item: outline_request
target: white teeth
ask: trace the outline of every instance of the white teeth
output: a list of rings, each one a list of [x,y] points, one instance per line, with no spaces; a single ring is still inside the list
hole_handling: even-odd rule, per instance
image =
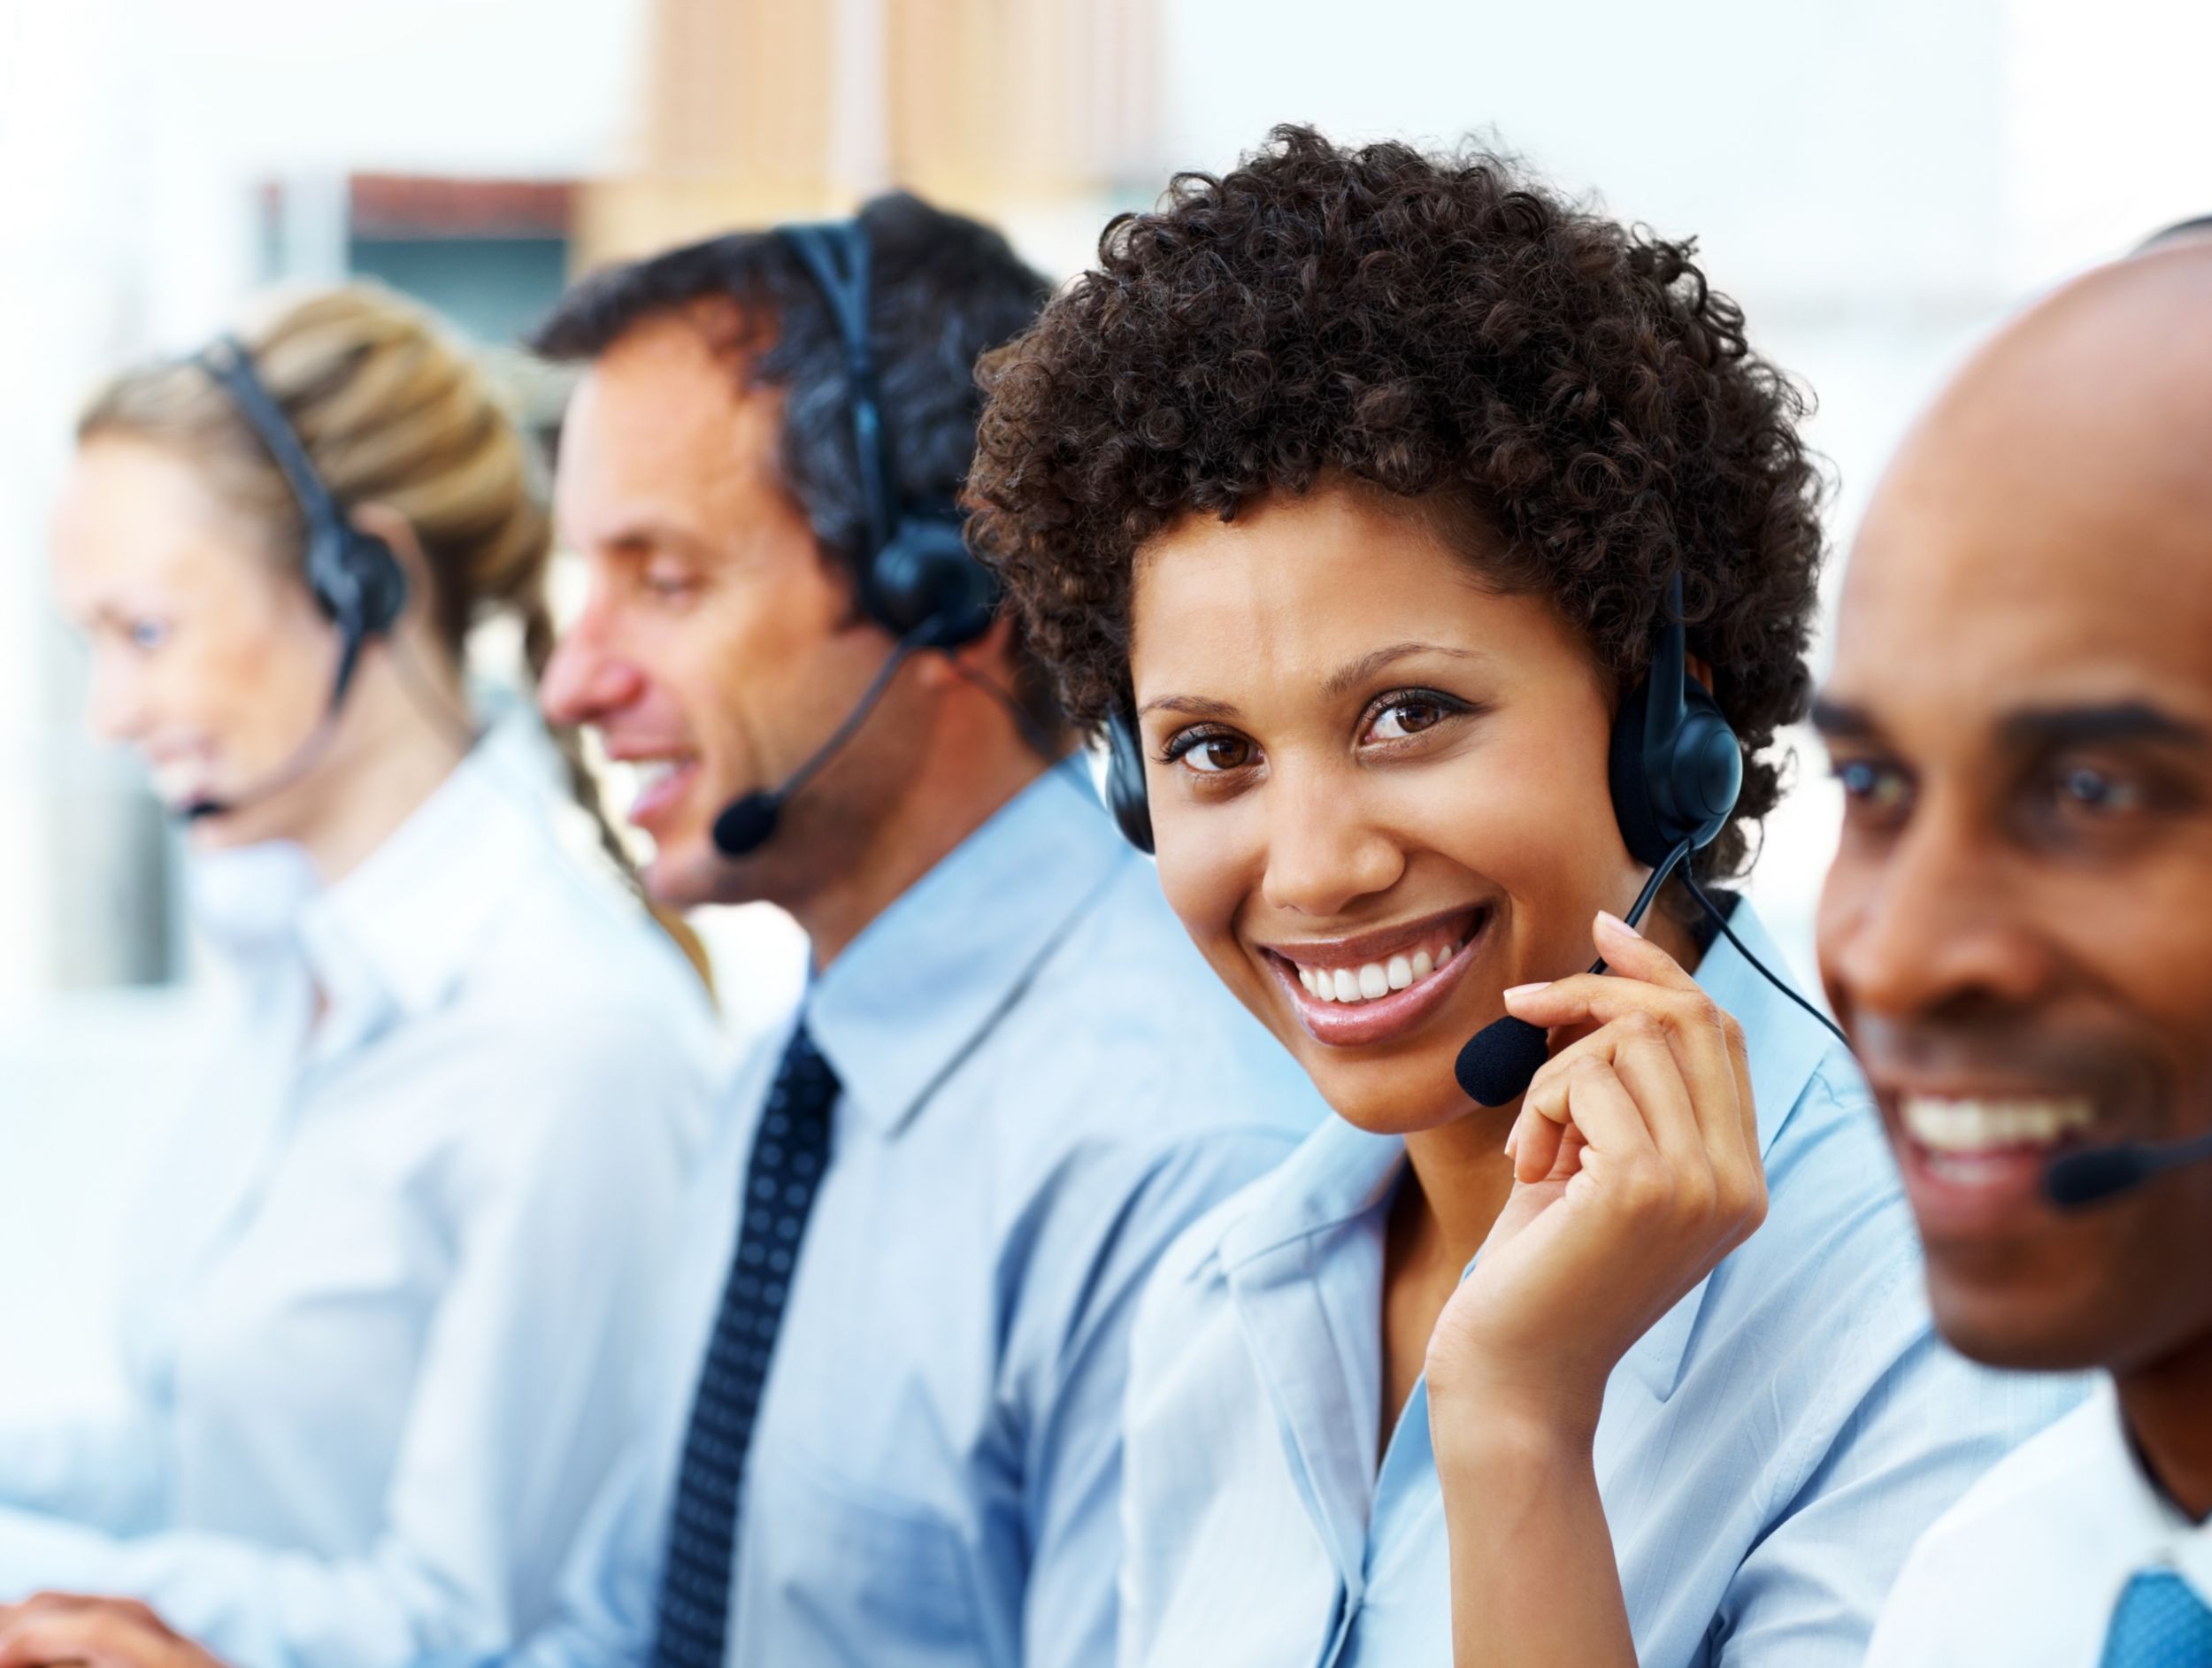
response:
[[[668,757],[637,761],[636,765],[640,793],[652,790],[690,763],[689,757]]]
[[[1900,1105],[1901,1118],[1912,1140],[1934,1154],[1978,1154],[2019,1148],[2051,1146],[2070,1131],[2094,1125],[2094,1104],[2085,1099],[2020,1099],[1946,1098],[1909,1095]]]
[[[1450,960],[1455,947],[1448,943],[1432,951],[1425,948],[1410,956],[1398,955],[1354,968],[1315,968],[1294,964],[1301,985],[1317,1000],[1325,1003],[1356,1003],[1371,1001],[1409,988],[1426,978]]]

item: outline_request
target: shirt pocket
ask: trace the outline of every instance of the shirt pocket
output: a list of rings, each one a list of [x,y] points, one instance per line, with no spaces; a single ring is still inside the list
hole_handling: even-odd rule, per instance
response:
[[[912,1668],[993,1660],[986,1643],[971,1545],[956,1526],[936,1510],[851,1479],[784,1441],[755,1448],[749,1464],[742,1579],[737,1596],[739,1659],[870,1668]]]

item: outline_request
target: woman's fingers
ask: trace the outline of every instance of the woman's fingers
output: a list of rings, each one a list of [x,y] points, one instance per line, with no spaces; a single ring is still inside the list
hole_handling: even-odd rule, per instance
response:
[[[1543,1130],[1578,1121],[1569,1085],[1580,1060],[1595,1057],[1612,1066],[1646,1126],[1651,1145],[1669,1165],[1686,1213],[1757,1222],[1763,1215],[1765,1193],[1746,1045],[1740,1027],[1664,951],[1603,915],[1593,935],[1616,972],[1607,975],[1584,975],[1508,992],[1508,1010],[1532,1024],[1587,1029],[1545,1065],[1525,1096],[1516,1146],[1531,1156],[1516,1165],[1518,1179],[1530,1180],[1544,1148]],[[1598,1132],[1585,1129],[1595,1147],[1609,1144]]]
[[[1758,1141],[1747,1059],[1740,1028],[1665,952],[1622,926],[1609,936],[1601,916],[1595,941],[1610,959],[1625,947],[1634,951],[1612,961],[1617,972],[1604,975],[1578,974],[1545,986],[1521,987],[1506,993],[1506,1006],[1517,1018],[1549,1028],[1592,1024],[1599,1027],[1571,1047],[1585,1047],[1604,1036],[1606,1027],[1635,1014],[1658,1021],[1680,1059],[1693,1090],[1693,1103],[1712,1143],[1727,1125],[1753,1154]],[[1659,974],[1656,980],[1643,978],[1640,970]]]

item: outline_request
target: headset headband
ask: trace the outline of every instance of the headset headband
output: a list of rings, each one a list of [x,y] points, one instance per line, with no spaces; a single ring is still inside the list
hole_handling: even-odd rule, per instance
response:
[[[896,472],[880,404],[880,389],[870,324],[871,276],[870,247],[864,229],[854,220],[780,227],[776,232],[806,267],[820,290],[841,340],[860,480],[872,558],[891,542],[900,520]]]
[[[340,505],[316,470],[295,429],[260,380],[246,348],[234,336],[227,334],[219,338],[194,361],[224,387],[237,411],[247,419],[277,465],[310,522],[310,550],[313,549],[324,529],[342,527],[345,519]]]

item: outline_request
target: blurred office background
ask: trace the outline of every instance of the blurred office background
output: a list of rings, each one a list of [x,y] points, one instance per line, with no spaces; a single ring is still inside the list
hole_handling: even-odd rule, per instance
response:
[[[1746,304],[1755,342],[1817,394],[1811,438],[1832,463],[1838,552],[1906,419],[1973,337],[2029,294],[2212,202],[2212,111],[2201,92],[2212,13],[2200,0],[1839,0],[1509,4],[1493,0],[0,0],[0,1403],[84,1394],[99,1357],[92,1315],[137,1166],[197,1036],[175,845],[131,765],[82,735],[81,650],[53,617],[44,571],[44,525],[78,400],[117,362],[196,346],[254,288],[286,278],[372,274],[445,311],[506,365],[519,398],[549,426],[562,386],[511,347],[568,278],[596,264],[734,225],[835,211],[893,182],[1001,221],[1033,260],[1059,275],[1080,267],[1110,212],[1149,203],[1174,167],[1225,168],[1279,119],[1313,120],[1339,136],[1494,137],[1620,215],[1700,239],[1711,276]],[[1772,825],[1752,890],[1809,971],[1811,912],[1835,810],[1817,756],[1800,739],[1801,789]],[[787,922],[744,910],[704,923],[734,1026],[757,1022],[797,988],[799,949]]]

